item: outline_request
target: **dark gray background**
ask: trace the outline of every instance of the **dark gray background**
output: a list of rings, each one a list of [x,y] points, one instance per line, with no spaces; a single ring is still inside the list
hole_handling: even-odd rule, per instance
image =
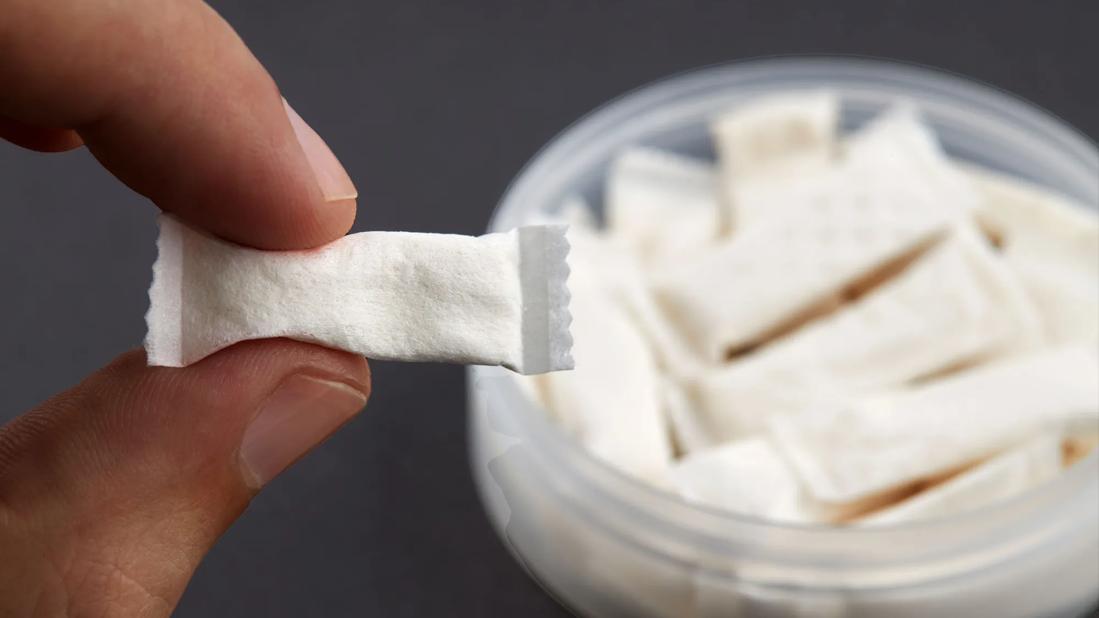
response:
[[[341,157],[362,193],[357,229],[479,233],[509,180],[535,151],[565,125],[610,97],[671,72],[714,62],[773,54],[824,52],[893,57],[948,68],[1015,92],[1056,113],[1094,138],[1099,135],[1099,2],[788,1],[659,2],[391,0],[243,1],[214,3],[276,77],[286,96]],[[473,490],[466,461],[463,373],[458,366],[374,364],[374,395],[364,415],[267,488],[200,567],[179,608],[178,616],[556,616],[565,614],[526,578],[491,532]],[[140,342],[154,247],[153,209],[98,168],[85,151],[45,157],[0,144],[0,337],[1,421],[5,421]]]

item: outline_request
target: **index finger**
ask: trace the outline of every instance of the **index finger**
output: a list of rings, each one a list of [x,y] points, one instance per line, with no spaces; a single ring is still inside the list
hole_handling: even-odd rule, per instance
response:
[[[271,77],[224,20],[199,0],[168,2],[144,0],[0,0],[0,115],[25,126],[74,129],[97,159],[119,179],[169,212],[229,240],[263,249],[298,249],[319,245],[344,235],[353,223],[357,193],[347,173],[320,137],[286,105]]]

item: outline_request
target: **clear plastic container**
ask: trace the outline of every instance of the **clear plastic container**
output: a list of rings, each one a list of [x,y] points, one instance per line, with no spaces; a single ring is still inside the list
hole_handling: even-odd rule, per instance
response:
[[[934,616],[1017,617],[1085,615],[1099,600],[1099,453],[1094,453],[1049,484],[1009,501],[951,518],[883,528],[842,528],[784,525],[688,504],[675,496],[644,485],[595,460],[559,431],[501,369],[476,367],[469,370],[471,456],[474,475],[491,520],[514,555],[543,587],[576,613],[592,616]],[[881,61],[826,58],[787,58],[745,62],[693,71],[647,86],[608,104],[570,127],[534,158],[503,197],[489,231],[509,229],[559,208],[565,197],[579,194],[600,205],[604,177],[614,154],[627,145],[644,144],[698,156],[713,157],[707,123],[717,112],[764,93],[826,87],[842,96],[844,130],[853,129],[898,99],[915,102],[951,156],[1028,179],[1099,209],[1099,150],[1087,138],[1047,113],[1002,91],[937,71]]]

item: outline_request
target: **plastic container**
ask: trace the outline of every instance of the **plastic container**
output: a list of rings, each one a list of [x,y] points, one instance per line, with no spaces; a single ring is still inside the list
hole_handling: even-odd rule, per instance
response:
[[[597,461],[561,433],[500,369],[474,367],[469,372],[471,458],[475,477],[490,519],[512,552],[542,586],[577,614],[593,616],[938,616],[1013,617],[1085,615],[1099,601],[1099,453],[1093,453],[1053,482],[1007,502],[951,518],[892,527],[851,529],[779,524],[688,504],[675,496],[644,485]],[[608,163],[624,145],[643,144],[713,158],[707,123],[716,113],[768,92],[827,87],[841,94],[843,130],[853,129],[898,99],[914,102],[952,156],[1031,180],[1099,209],[1099,151],[1091,141],[1051,115],[1004,92],[950,74],[890,62],[831,58],[787,58],[745,62],[693,71],[647,86],[608,104],[570,127],[534,158],[506,193],[490,225],[490,231],[506,230],[559,207],[566,196],[579,194],[598,206]]]

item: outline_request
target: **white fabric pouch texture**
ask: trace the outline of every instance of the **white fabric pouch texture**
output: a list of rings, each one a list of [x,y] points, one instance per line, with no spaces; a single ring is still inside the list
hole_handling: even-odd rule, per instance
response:
[[[709,163],[672,153],[643,147],[634,147],[618,156],[612,165],[606,191],[606,216],[610,234],[630,244],[642,261],[648,263],[681,259],[717,241],[719,209],[716,196],[716,172]]]
[[[1056,477],[1062,470],[1062,438],[1057,432],[1047,432],[1031,438],[1025,442],[985,461],[939,485],[934,486],[909,499],[872,514],[860,520],[861,525],[883,525],[943,517],[973,509],[1018,495]]]
[[[770,423],[775,444],[788,459],[814,499],[830,504],[850,503],[911,482],[949,472],[972,461],[988,457],[1038,432],[1077,426],[1095,427],[1099,420],[1099,354],[1089,345],[1075,345],[999,360],[921,386],[860,398],[834,410],[821,409],[798,417],[778,417]]]
[[[170,216],[162,216],[147,322],[146,348],[149,365],[183,367],[242,340],[284,337],[349,351],[380,360],[435,361],[504,366],[520,373],[538,373],[572,368],[569,309],[566,226],[533,226],[478,237],[398,232],[368,232],[352,234],[314,250],[275,252],[237,246],[194,229]]]

